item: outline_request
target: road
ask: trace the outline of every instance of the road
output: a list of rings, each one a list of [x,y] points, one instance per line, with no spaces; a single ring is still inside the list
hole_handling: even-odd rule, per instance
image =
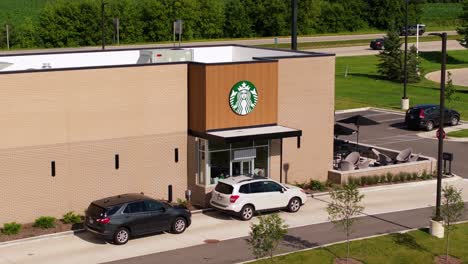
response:
[[[70,264],[79,263],[99,263],[119,260],[158,253],[207,244],[205,240],[215,240],[224,241],[247,236],[249,232],[251,223],[259,220],[255,218],[247,223],[217,212],[211,212],[204,214],[197,214],[192,217],[193,223],[186,232],[180,235],[162,234],[134,239],[125,245],[119,246],[107,244],[87,233],[34,241],[8,246],[0,246],[0,264],[25,263],[44,264],[53,262]],[[408,185],[391,185],[383,187],[372,187],[361,190],[365,197],[363,201],[365,208],[365,215],[372,215],[372,216],[433,206],[435,202],[435,181],[431,181]],[[330,199],[327,194],[316,199],[310,198],[298,213],[293,214],[281,211],[280,215],[291,228],[303,227],[328,222],[328,216],[325,209]],[[468,191],[468,181],[460,178],[451,178],[443,181]],[[468,201],[468,192],[464,191],[463,200]],[[217,254],[225,254],[222,250]],[[323,234],[319,232],[317,236]]]
[[[379,125],[360,127],[359,142],[397,150],[402,150],[406,148],[411,147],[415,153],[421,153],[426,156],[437,157],[438,149],[438,143],[436,138],[424,138],[416,135],[425,131],[416,131],[407,129],[404,124],[404,115],[398,113],[379,111],[364,111],[335,115],[335,120],[337,121],[353,115],[360,114],[381,123]],[[452,166],[453,172],[464,177],[468,177],[468,142],[453,142],[445,141],[444,146],[444,151],[454,153],[454,160]],[[350,136],[341,136],[338,138],[347,140],[356,141],[356,135]],[[353,128],[353,125],[345,125],[351,128]]]
[[[168,264],[191,263],[218,264],[226,264],[242,262],[254,259],[251,249],[246,242],[248,237],[232,239],[213,244],[207,244],[181,249],[127,259],[117,261],[108,263],[117,264],[144,264],[163,263]],[[351,239],[359,238],[389,233],[393,233],[410,229],[421,228],[426,227],[433,213],[434,207],[361,217],[360,217],[353,228],[355,232],[351,235]],[[321,223],[307,226],[289,229],[287,234],[279,246],[275,254],[281,254],[324,245],[345,240],[344,234],[330,223]],[[395,242],[405,246],[415,245],[410,241],[404,242],[405,234],[394,236]],[[468,220],[468,210],[461,219]],[[465,207],[468,208],[468,203],[465,203]]]
[[[374,55],[379,54],[380,51],[376,50],[372,50],[368,45],[364,46],[359,46],[343,47],[329,48],[311,49],[306,51],[320,52],[327,53],[334,53],[338,57],[353,56],[370,55]],[[430,42],[420,42],[419,45],[420,51],[441,51],[441,41],[432,41]],[[461,50],[466,49],[459,44],[457,40],[449,40],[447,43],[447,50]]]
[[[241,40],[237,39],[216,41],[206,41],[186,42],[182,43],[182,46],[207,45],[227,45],[231,44],[246,45],[257,45],[274,44],[274,37],[269,38],[249,39]],[[368,39],[379,38],[383,37],[386,33],[380,33],[376,34],[343,35],[318,36],[308,37],[299,37],[297,42],[314,42],[337,41]],[[92,51],[101,50],[101,46],[97,47],[64,48],[41,49],[8,51],[0,51],[0,55],[16,54],[20,53],[24,54],[31,53],[44,53],[55,52],[78,51]],[[117,49],[140,48],[173,47],[173,43],[152,43],[154,44],[132,45],[108,46],[105,48],[109,50]],[[290,37],[282,37],[278,39],[278,43],[290,43]],[[348,49],[353,50],[354,47],[348,47],[343,50],[337,49],[337,54],[346,53]],[[446,31],[450,35],[455,35],[456,31]],[[314,51],[321,51],[320,48]],[[359,50],[364,49],[361,46]],[[349,53],[354,54],[354,51]]]

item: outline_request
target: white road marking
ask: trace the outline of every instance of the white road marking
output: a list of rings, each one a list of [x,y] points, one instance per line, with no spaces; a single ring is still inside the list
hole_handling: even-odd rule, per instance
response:
[[[363,115],[366,117],[370,117],[384,115],[388,115],[393,113],[374,113],[376,114]]]
[[[407,140],[403,140],[390,142],[379,144],[378,144],[379,146],[399,143],[405,142],[416,141],[426,139],[424,138],[414,138],[416,139]]]
[[[395,119],[391,119],[379,120],[375,120],[381,123],[393,121],[403,120],[400,118],[393,118]]]

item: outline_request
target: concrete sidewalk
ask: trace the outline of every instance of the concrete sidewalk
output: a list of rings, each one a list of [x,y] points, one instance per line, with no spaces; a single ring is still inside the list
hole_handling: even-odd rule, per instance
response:
[[[124,246],[109,245],[87,233],[75,235],[33,241],[10,246],[0,247],[0,264],[15,263],[52,263],[76,263],[97,263],[113,261],[205,244],[205,240],[214,239],[223,241],[248,236],[250,222],[243,222],[216,212],[193,215],[193,225],[182,235],[163,234],[144,237],[132,240]],[[414,185],[398,186],[390,186],[383,188],[374,188],[362,191],[366,196],[364,202],[366,208],[365,214],[372,215],[408,210],[433,206],[435,202],[435,182]],[[329,196],[321,196],[320,200],[311,198],[304,207],[296,214],[281,212],[281,216],[291,228],[327,222],[326,204],[329,200]],[[459,178],[449,183],[468,191],[468,181]],[[468,192],[464,191],[463,196],[464,200],[468,202]]]
[[[113,262],[109,262],[113,264],[145,264],[162,263],[169,264],[190,263],[221,264],[236,263],[255,259],[246,241],[249,237],[244,237],[225,241],[215,244],[208,244],[143,256]],[[428,225],[428,221],[433,213],[434,208],[424,208],[370,216],[360,217],[353,228],[356,232],[352,234],[351,239],[361,238],[365,237],[398,232],[411,229],[422,228]],[[346,240],[345,235],[331,223],[321,223],[307,226],[289,229],[287,234],[275,253],[280,254],[294,252],[300,250],[316,247]],[[468,211],[465,211],[464,220],[468,220]],[[468,209],[468,203],[464,204]]]

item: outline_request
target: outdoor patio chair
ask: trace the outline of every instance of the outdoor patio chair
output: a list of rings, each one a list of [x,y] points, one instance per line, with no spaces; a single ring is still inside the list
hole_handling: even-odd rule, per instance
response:
[[[393,163],[393,161],[390,157],[385,154],[381,153],[381,152],[374,148],[371,149],[371,150],[374,154],[376,157],[376,162],[377,162],[382,165],[387,165]]]
[[[360,158],[360,154],[357,152],[351,152],[347,157],[346,155],[345,161],[347,161],[354,165],[355,165],[359,162]]]
[[[410,158],[412,154],[412,148],[408,148],[403,150],[397,155],[396,160],[396,161],[402,163],[402,162],[406,162],[410,161]]]
[[[358,169],[364,169],[368,168],[371,162],[371,160],[369,159],[365,159],[367,160],[364,160],[358,163],[357,166]]]
[[[412,154],[409,159],[410,162],[413,162],[418,161],[420,154],[420,153],[416,154]]]
[[[346,160],[341,160],[343,161],[340,161],[339,165],[339,169],[342,171],[350,171],[355,169],[355,165],[352,163]]]

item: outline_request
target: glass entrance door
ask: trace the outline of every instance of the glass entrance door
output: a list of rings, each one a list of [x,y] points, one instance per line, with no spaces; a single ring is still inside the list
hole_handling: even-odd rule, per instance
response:
[[[231,175],[235,176],[242,175],[246,175],[253,174],[254,163],[254,159],[249,159],[251,160],[232,161],[232,171]]]

